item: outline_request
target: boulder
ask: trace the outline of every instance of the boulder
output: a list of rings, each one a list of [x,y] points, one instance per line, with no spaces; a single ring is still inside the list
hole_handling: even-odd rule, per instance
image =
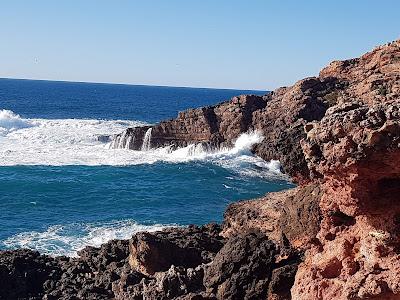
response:
[[[202,227],[192,226],[185,228],[168,228],[158,232],[152,233],[144,232],[136,234],[130,241],[130,249],[129,262],[132,268],[146,275],[153,275],[157,272],[166,271],[173,265],[188,268],[193,268],[204,263],[210,262],[223,245],[223,238],[219,236],[220,228],[218,224],[210,224]]]

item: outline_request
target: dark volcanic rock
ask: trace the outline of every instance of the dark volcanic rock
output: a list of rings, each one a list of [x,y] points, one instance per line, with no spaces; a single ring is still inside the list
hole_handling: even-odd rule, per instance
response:
[[[130,253],[129,262],[133,269],[148,275],[152,275],[156,272],[167,271],[171,265],[179,266],[187,268],[192,268],[204,263],[209,263],[223,245],[223,238],[219,236],[220,228],[218,224],[210,224],[202,227],[192,226],[185,228],[168,228],[162,231],[152,233],[144,232],[136,234],[130,241]]]
[[[268,300],[282,300],[291,299],[291,295],[290,291],[293,285],[295,280],[295,276],[298,268],[298,263],[293,262],[289,264],[279,267],[273,270],[272,273],[268,289]]]
[[[269,291],[268,287],[270,283],[272,288],[271,293],[274,291],[282,294],[277,284],[283,280],[276,272],[273,278],[275,283],[271,282],[271,277],[273,273],[274,269],[288,265],[292,265],[296,269],[299,261],[296,254],[289,251],[284,259],[280,260],[281,252],[278,246],[267,238],[264,234],[258,233],[250,233],[236,236],[229,239],[210,265],[206,269],[204,279],[204,285],[214,293],[216,294],[218,299],[266,299]],[[294,276],[295,272],[291,271],[286,274],[288,282],[286,284],[290,286],[290,282],[294,282]]]
[[[166,272],[155,273],[154,279],[143,281],[142,285],[143,295],[144,299],[174,299],[188,294],[197,292],[201,293],[204,289],[202,282],[203,276],[203,271],[202,267],[197,267],[196,269],[190,268],[187,269],[180,267],[171,266]]]
[[[44,294],[44,290],[43,286],[46,281],[61,275],[61,270],[52,258],[44,255],[40,255],[38,252],[24,249],[23,250],[5,251],[0,251],[0,299],[41,299]]]
[[[128,262],[128,241],[119,240],[115,241],[111,241],[103,245],[99,248],[91,247],[87,247],[78,253],[80,257],[74,258],[60,258],[56,259],[58,265],[62,272],[61,276],[56,277],[48,281],[44,284],[48,299],[109,299],[113,297],[112,287],[112,283],[120,279],[121,275],[126,269],[130,270]]]
[[[264,108],[255,112],[253,116],[253,128],[261,131],[264,137],[263,141],[255,147],[255,153],[259,156],[266,160],[270,160],[274,159],[280,161],[284,172],[291,176],[295,181],[303,181],[308,179],[309,173],[300,142],[305,136],[304,125],[308,122],[315,120],[320,120],[324,115],[327,108],[334,104],[327,96],[336,91],[343,89],[345,85],[332,78],[325,79],[313,78],[308,78],[298,82],[291,87],[278,89],[267,96],[267,106]]]

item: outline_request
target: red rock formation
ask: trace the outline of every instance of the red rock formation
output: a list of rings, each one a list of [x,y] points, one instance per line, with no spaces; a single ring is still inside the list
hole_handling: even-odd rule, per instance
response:
[[[224,215],[223,229],[222,234],[225,238],[229,238],[247,231],[258,231],[263,233],[276,243],[280,243],[283,239],[287,239],[295,248],[302,249],[307,248],[311,240],[319,232],[320,217],[320,213],[318,204],[321,198],[321,190],[319,185],[313,184],[308,185],[280,192],[270,193],[260,199],[236,202],[229,205]]]
[[[400,299],[400,40],[376,49],[360,58],[334,63],[322,70],[319,77],[305,79],[288,88],[281,88],[263,97],[253,96],[241,96],[216,106],[191,110],[179,114],[178,118],[154,126],[129,129],[118,137],[121,141],[130,137],[128,146],[133,149],[141,149],[146,132],[151,128],[152,132],[151,146],[185,146],[191,143],[203,143],[214,147],[230,144],[243,132],[254,129],[260,130],[266,138],[254,148],[254,152],[266,160],[279,159],[285,172],[300,184],[296,189],[268,195],[261,199],[232,204],[226,211],[222,234],[218,225],[169,229],[156,233],[138,233],[129,241],[112,241],[99,248],[88,247],[79,253],[79,258],[52,258],[27,250],[0,252],[0,298],[59,299],[73,297],[88,299],[292,299],[298,300],[329,299]],[[298,265],[305,250],[304,262]]]
[[[321,199],[320,206],[323,217],[317,243],[307,253],[305,262],[300,266],[292,292],[292,299],[400,299],[400,143],[400,40],[388,45],[380,47],[358,59],[341,62],[335,62],[321,72],[321,77],[333,77],[347,82],[347,88],[337,95],[338,104],[327,111],[323,119],[307,126],[307,138],[303,140],[302,145],[311,172],[321,178],[324,194]]]

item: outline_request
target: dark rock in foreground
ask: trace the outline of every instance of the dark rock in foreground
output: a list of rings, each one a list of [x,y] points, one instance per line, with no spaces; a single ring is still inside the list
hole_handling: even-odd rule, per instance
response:
[[[266,299],[269,292],[271,293],[279,293],[282,299],[288,299],[288,292],[287,288],[282,294],[278,286],[287,280],[287,285],[291,286],[290,282],[294,283],[294,276],[295,272],[289,272],[290,269],[297,270],[297,266],[299,262],[298,253],[289,249],[288,253],[285,252],[286,249],[280,249],[279,246],[267,238],[264,234],[253,232],[252,233],[242,234],[229,239],[210,265],[205,270],[204,284],[208,288],[216,295],[218,299]],[[291,277],[284,280],[277,274],[282,271],[281,267],[287,267],[288,269],[286,276]],[[286,257],[281,259],[281,255]]]
[[[167,271],[171,265],[187,268],[193,268],[202,264],[209,263],[214,257],[217,252],[222,248],[224,240],[220,235],[220,227],[215,224],[210,224],[203,227],[191,226],[187,228],[168,228],[162,231],[153,233],[142,232],[135,235],[130,241],[130,253],[129,262],[131,267],[147,275],[153,275],[157,272],[163,271]]]
[[[43,294],[45,282],[61,276],[61,270],[56,261],[52,258],[44,255],[40,255],[38,252],[25,249],[20,250],[6,251],[0,252],[0,299],[40,299]]]
[[[202,227],[190,226],[186,228],[168,228],[162,231],[153,233],[138,233],[128,241],[110,241],[99,248],[87,247],[79,253],[77,258],[58,257],[54,258],[29,250],[4,251],[0,253],[0,299],[156,299],[259,299],[266,296],[269,292],[285,295],[282,299],[288,299],[286,294],[279,290],[279,285],[294,281],[294,274],[291,270],[296,269],[299,262],[298,253],[292,249],[279,246],[260,233],[248,233],[226,240],[219,235],[221,230],[217,224],[210,224]],[[282,267],[289,268],[282,276]]]

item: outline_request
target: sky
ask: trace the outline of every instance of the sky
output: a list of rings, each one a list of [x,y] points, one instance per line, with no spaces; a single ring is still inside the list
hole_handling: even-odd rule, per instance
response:
[[[333,60],[356,57],[381,44],[400,38],[400,0],[337,0],[333,1],[265,0],[119,0],[115,1],[91,0],[25,0],[0,0],[0,78],[17,78],[179,86],[271,90],[281,86],[290,85],[301,78],[318,75],[319,70]]]

